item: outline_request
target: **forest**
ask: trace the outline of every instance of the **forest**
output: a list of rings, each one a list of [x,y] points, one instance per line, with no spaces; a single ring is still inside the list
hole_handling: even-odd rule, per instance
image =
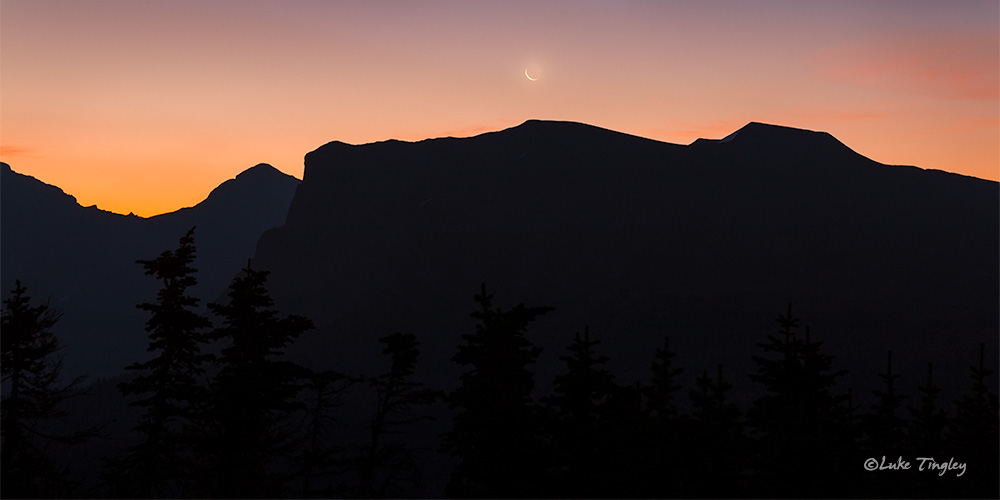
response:
[[[202,308],[190,291],[197,283],[195,228],[190,229],[174,248],[137,264],[162,286],[154,299],[136,305],[147,313],[148,357],[127,366],[116,390],[138,416],[122,448],[109,450],[97,478],[79,478],[64,451],[86,443],[109,441],[109,423],[67,429],[67,401],[88,398],[84,377],[65,380],[60,372],[63,356],[57,336],[60,313],[29,296],[28,284],[18,282],[2,303],[2,435],[0,496],[7,498],[373,498],[425,497],[430,490],[421,457],[431,453],[447,455],[453,467],[440,491],[457,498],[650,498],[717,497],[1000,498],[1000,413],[992,360],[984,360],[984,349],[970,353],[965,392],[952,401],[943,399],[932,359],[922,374],[905,374],[923,380],[916,395],[901,393],[890,350],[883,366],[869,367],[878,377],[870,394],[856,394],[837,383],[845,374],[791,304],[777,304],[774,331],[760,335],[750,374],[731,373],[721,364],[704,368],[691,387],[683,386],[669,334],[647,360],[648,379],[632,383],[618,381],[601,352],[600,334],[585,325],[567,337],[562,369],[548,394],[539,394],[532,367],[541,350],[532,343],[532,323],[553,308],[520,304],[503,308],[484,283],[470,290],[473,327],[451,359],[463,372],[451,389],[427,386],[419,376],[420,338],[408,332],[387,332],[379,339],[388,369],[380,373],[343,373],[335,365],[319,370],[296,364],[284,352],[314,327],[309,317],[279,313],[267,290],[268,271],[248,265],[231,281],[225,297]],[[436,449],[422,449],[414,435],[434,418],[447,430],[433,437]],[[732,391],[732,380],[748,376],[759,390],[744,404]],[[364,432],[344,432],[342,413],[348,410],[366,415]]]

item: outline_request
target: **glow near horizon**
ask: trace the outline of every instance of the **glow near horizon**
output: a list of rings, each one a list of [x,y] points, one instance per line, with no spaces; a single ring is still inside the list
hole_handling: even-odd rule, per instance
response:
[[[752,120],[828,132],[860,153],[882,163],[915,165],[1000,181],[1000,4],[992,1],[924,2],[915,0],[875,2],[727,1],[689,2],[459,2],[85,1],[81,2],[1,0],[0,13],[0,159],[19,171],[60,187],[86,205],[149,216],[196,204],[221,182],[260,162],[301,178],[304,154],[334,139],[352,143],[473,135],[514,126],[528,119],[569,120],[685,145],[698,137],[721,138]],[[524,79],[526,68],[537,82]]]

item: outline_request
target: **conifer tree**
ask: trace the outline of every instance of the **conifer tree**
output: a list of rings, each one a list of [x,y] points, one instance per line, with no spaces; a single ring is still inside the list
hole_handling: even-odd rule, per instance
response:
[[[550,311],[551,307],[528,307],[521,303],[507,311],[493,306],[493,296],[487,293],[485,283],[474,299],[481,308],[470,315],[479,321],[473,333],[463,335],[464,343],[452,359],[469,370],[461,376],[461,386],[454,390],[449,397],[449,405],[458,410],[452,429],[445,438],[445,448],[459,459],[447,488],[449,495],[459,497],[520,497],[536,495],[542,478],[540,427],[540,412],[532,397],[534,378],[528,366],[534,363],[540,352],[527,338],[527,327],[536,317]]]
[[[669,336],[664,336],[663,347],[656,350],[656,355],[651,365],[652,377],[652,383],[646,388],[647,406],[653,416],[668,418],[676,415],[677,411],[673,399],[674,395],[682,388],[677,382],[677,377],[682,373],[681,369],[674,367],[673,359],[677,354],[670,349]]]
[[[645,453],[646,470],[645,475],[650,478],[657,478],[645,487],[646,496],[661,497],[682,495],[685,482],[689,479],[689,473],[684,470],[688,459],[687,452],[693,445],[688,421],[678,414],[674,398],[681,388],[678,379],[683,370],[675,367],[674,359],[676,354],[670,347],[670,336],[664,336],[662,347],[656,349],[654,358],[651,364],[651,383],[643,388],[648,416],[646,445],[641,448]]]
[[[139,423],[135,428],[141,437],[141,442],[130,450],[127,456],[116,464],[120,478],[117,494],[145,498],[188,494],[189,458],[184,452],[190,442],[184,427],[192,421],[196,405],[205,400],[204,388],[199,384],[198,377],[204,373],[204,365],[212,356],[201,352],[202,345],[207,341],[205,330],[211,326],[209,320],[195,311],[200,299],[189,294],[188,289],[197,284],[193,263],[196,251],[193,226],[180,240],[177,250],[164,252],[156,259],[136,261],[145,268],[145,274],[163,282],[155,302],[138,304],[137,308],[150,312],[146,325],[150,340],[148,351],[157,353],[153,359],[127,366],[126,370],[138,373],[129,380],[118,385],[123,395],[134,397],[129,404],[144,409]]]
[[[919,408],[909,407],[909,412],[913,418],[909,434],[912,439],[910,448],[922,450],[921,453],[937,453],[941,450],[947,416],[944,410],[938,406],[937,398],[941,390],[933,381],[933,363],[928,362],[927,367],[927,378],[925,384],[917,388],[921,394],[921,404]]]
[[[578,332],[568,349],[570,353],[559,358],[566,363],[567,371],[555,378],[554,394],[547,401],[555,407],[554,447],[557,451],[554,464],[559,473],[554,477],[556,494],[569,497],[606,496],[613,493],[611,487],[617,478],[611,477],[609,460],[614,453],[606,439],[617,432],[612,429],[609,415],[617,387],[614,381],[614,375],[602,367],[609,358],[597,354],[594,349],[600,342],[590,338],[588,326],[582,337]]]
[[[345,486],[333,483],[332,479],[344,473],[347,468],[343,457],[345,446],[330,443],[330,429],[339,423],[332,411],[340,406],[340,398],[357,380],[334,370],[319,371],[307,374],[306,394],[304,411],[307,415],[305,427],[307,431],[304,437],[304,448],[296,458],[302,480],[302,498],[326,498],[344,496],[347,491]]]
[[[877,374],[883,383],[883,389],[872,390],[872,394],[876,397],[876,402],[867,418],[866,429],[868,446],[870,450],[877,453],[889,449],[898,450],[904,443],[905,422],[899,412],[902,402],[908,397],[899,393],[896,388],[896,381],[901,375],[893,373],[892,364],[892,353],[890,350],[887,355],[886,372]]]
[[[763,385],[766,393],[755,401],[747,414],[747,423],[755,432],[758,441],[756,446],[755,477],[762,496],[811,496],[831,493],[818,489],[818,478],[837,474],[848,464],[845,455],[852,445],[846,442],[842,398],[834,393],[834,382],[845,372],[832,369],[833,357],[819,351],[822,343],[812,341],[807,327],[804,340],[795,333],[800,320],[793,316],[789,304],[787,313],[777,317],[780,329],[777,335],[768,335],[766,342],[758,344],[769,357],[753,356],[758,371],[750,375],[751,380]]]
[[[379,339],[385,346],[383,353],[390,356],[391,364],[388,372],[367,380],[369,385],[376,390],[377,399],[375,412],[369,424],[370,439],[361,462],[359,496],[363,498],[375,498],[396,497],[408,493],[415,493],[420,484],[419,469],[409,449],[404,444],[388,442],[387,438],[421,421],[433,418],[422,412],[422,408],[436,401],[441,396],[438,392],[425,387],[423,383],[412,380],[419,354],[419,343],[414,334],[396,333]]]
[[[0,404],[0,429],[3,433],[0,448],[0,496],[7,498],[30,497],[55,497],[67,495],[69,485],[63,480],[61,471],[50,461],[46,453],[46,446],[55,442],[70,443],[84,439],[94,432],[86,431],[70,434],[55,434],[44,425],[64,416],[65,412],[59,409],[59,404],[71,395],[83,377],[79,377],[63,386],[60,379],[62,359],[58,354],[60,347],[52,329],[61,315],[44,304],[32,307],[26,288],[17,280],[9,298],[5,299],[0,321],[2,352],[0,371],[6,394]]]
[[[938,405],[937,399],[941,389],[934,383],[933,372],[933,364],[929,362],[927,366],[927,375],[925,384],[917,387],[921,394],[919,409],[912,406],[908,408],[911,417],[907,431],[908,442],[905,449],[926,457],[941,457],[947,454],[944,445],[944,433],[948,415]],[[919,474],[917,483],[911,491],[922,496],[935,497],[948,496],[948,492],[954,488],[954,484],[949,484],[942,480],[939,476],[927,474]]]
[[[281,358],[287,345],[313,326],[309,319],[295,315],[279,317],[265,287],[268,271],[253,270],[249,263],[231,283],[227,295],[229,302],[209,304],[209,309],[222,318],[222,326],[215,329],[211,336],[224,344],[219,357],[219,370],[212,382],[210,400],[200,417],[200,423],[207,432],[201,445],[206,455],[207,469],[203,487],[213,497],[277,497],[286,495],[284,481],[272,468],[273,460],[290,447],[290,437],[281,420],[302,406],[296,396],[301,387],[299,383],[307,374],[302,367]]]
[[[1000,454],[998,440],[998,430],[1000,430],[1000,406],[997,395],[988,385],[989,380],[995,382],[994,371],[985,365],[985,346],[981,342],[978,364],[970,368],[970,377],[973,383],[970,391],[959,398],[955,403],[955,414],[948,437],[948,443],[953,450],[957,459],[967,463],[967,470],[961,479],[960,489],[954,493],[954,497],[981,498],[990,498],[999,497],[998,490],[997,474],[1000,469]]]
[[[695,388],[688,392],[693,406],[689,439],[696,444],[689,447],[690,455],[684,457],[685,491],[681,494],[721,498],[740,496],[743,469],[746,465],[748,445],[740,418],[742,413],[736,404],[728,400],[727,394],[734,386],[723,377],[723,365],[719,364],[714,378],[706,371],[695,380]]]

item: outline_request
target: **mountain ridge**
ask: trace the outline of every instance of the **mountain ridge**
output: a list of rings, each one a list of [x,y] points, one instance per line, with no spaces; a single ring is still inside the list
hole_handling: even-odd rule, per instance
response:
[[[303,340],[302,354],[339,358],[332,345],[363,353],[364,339],[376,332],[413,331],[436,349],[428,366],[450,370],[448,351],[458,343],[472,295],[482,281],[510,300],[557,306],[546,327],[567,336],[589,324],[612,359],[641,359],[665,331],[678,331],[678,351],[706,351],[721,331],[732,352],[746,353],[755,343],[735,334],[741,327],[759,333],[770,331],[769,320],[791,300],[820,331],[845,336],[832,343],[858,366],[876,366],[885,349],[896,346],[899,366],[924,364],[931,345],[949,353],[961,345],[940,346],[942,334],[984,340],[995,351],[997,280],[997,182],[918,169],[888,167],[857,153],[830,134],[752,122],[728,140],[675,145],[578,123],[532,120],[508,129],[469,137],[349,145],[329,142],[306,155],[305,175],[283,226],[264,233],[258,243],[253,265],[270,270],[274,299],[286,309],[312,317],[320,331]],[[636,369],[617,362],[622,376],[639,378]],[[544,352],[558,352],[561,341],[545,339]],[[913,339],[902,341],[901,325],[914,330]],[[559,364],[542,356],[540,368]],[[958,353],[950,353],[948,363],[958,363]]]
[[[97,377],[115,375],[126,365],[140,358],[145,348],[144,315],[134,304],[155,298],[157,282],[145,276],[135,260],[151,258],[177,246],[177,241],[189,228],[196,227],[198,281],[194,293],[204,301],[216,299],[253,252],[259,234],[269,228],[281,225],[299,181],[270,167],[254,167],[223,183],[197,205],[147,218],[117,214],[93,207],[81,207],[76,198],[36,178],[15,172],[10,165],[4,164],[0,200],[3,235],[0,270],[0,283],[7,292],[19,278],[34,297],[51,297],[53,307],[64,312],[56,333],[67,348],[66,369],[69,374],[89,373]]]
[[[686,145],[649,138],[579,122],[560,120],[529,119],[517,125],[496,131],[490,131],[467,137],[434,137],[411,141],[392,139],[356,144],[335,140],[326,143],[306,154],[307,158],[310,154],[328,152],[338,148],[344,151],[349,151],[385,145],[405,146],[445,141],[458,141],[471,139],[490,138],[497,134],[536,134],[540,132],[555,138],[571,131],[585,131],[592,134],[611,134],[623,139],[630,138],[677,148],[690,148],[695,149],[729,143],[745,144],[746,139],[753,143],[752,147],[759,148],[764,142],[772,149],[780,149],[784,142],[794,142],[805,137],[812,147],[835,147],[843,157],[855,156],[866,159],[873,164],[894,167],[912,168],[924,171],[940,172],[996,184],[998,182],[944,170],[910,165],[885,164],[858,153],[828,132],[762,122],[752,121],[720,139],[698,138]],[[304,171],[303,180],[309,174]],[[307,170],[310,162],[306,161]]]

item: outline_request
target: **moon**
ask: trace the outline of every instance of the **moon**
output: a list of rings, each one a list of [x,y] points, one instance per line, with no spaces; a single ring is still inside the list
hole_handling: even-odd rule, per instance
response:
[[[524,75],[531,81],[537,81],[537,78],[532,78],[528,73],[527,67],[524,71]]]

